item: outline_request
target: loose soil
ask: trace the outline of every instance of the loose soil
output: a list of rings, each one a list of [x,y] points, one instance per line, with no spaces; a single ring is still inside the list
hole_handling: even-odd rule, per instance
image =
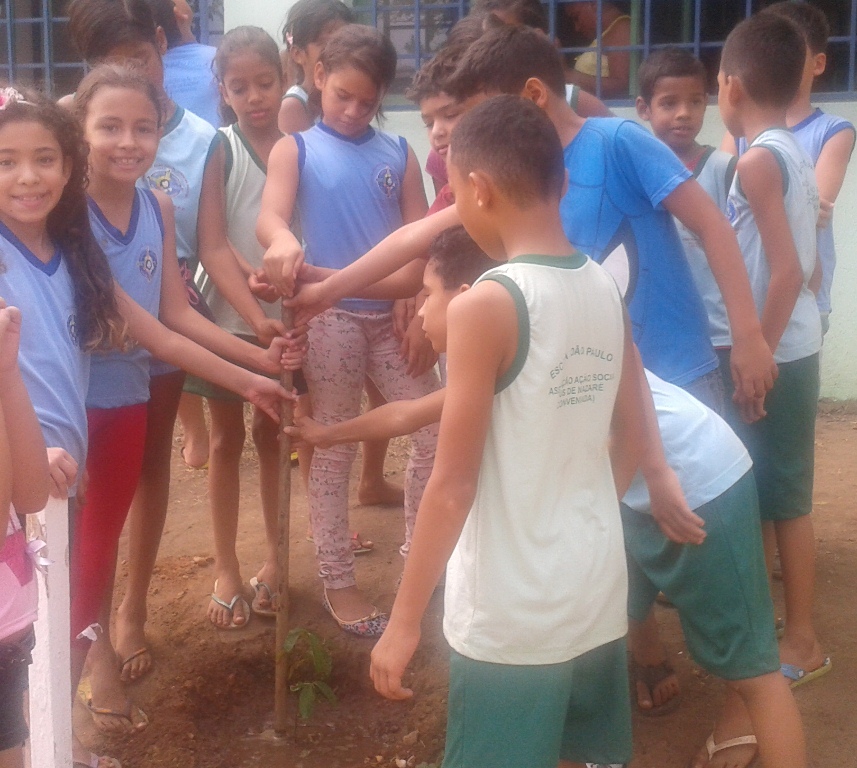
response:
[[[391,703],[375,695],[367,675],[371,641],[345,636],[323,610],[311,544],[305,540],[308,512],[297,469],[293,470],[291,541],[291,626],[308,628],[326,640],[335,662],[331,680],[339,703],[319,705],[308,723],[297,720],[284,739],[273,738],[274,621],[254,617],[246,629],[230,632],[215,631],[204,616],[213,581],[206,472],[187,469],[180,458],[178,434],[173,455],[170,512],[150,595],[148,634],[155,661],[154,673],[130,687],[130,695],[150,715],[148,730],[129,740],[102,737],[95,733],[84,709],[76,707],[75,719],[89,746],[120,758],[125,768],[350,768],[358,766],[432,766],[442,758],[446,709],[447,649],[440,630],[442,599],[435,595],[425,620],[423,639],[406,681],[417,693],[408,703]],[[818,768],[857,767],[857,610],[857,559],[854,555],[857,535],[857,407],[823,404],[818,419],[816,465],[815,520],[818,549],[817,630],[835,666],[831,675],[795,691],[807,731],[811,763]],[[657,607],[663,636],[674,658],[683,689],[682,706],[675,713],[659,719],[635,717],[635,758],[630,768],[682,767],[709,733],[724,687],[689,660],[674,610]],[[402,565],[397,549],[403,532],[402,510],[360,506],[352,498],[351,527],[377,543],[373,553],[357,558],[358,580],[383,610],[391,606]],[[238,552],[245,580],[254,575],[264,546],[255,457],[248,447],[242,462],[241,510]],[[391,478],[401,480],[405,451],[402,441],[393,444],[387,465]],[[123,537],[116,596],[124,589],[126,543]],[[775,600],[782,606],[781,586],[775,581]]]

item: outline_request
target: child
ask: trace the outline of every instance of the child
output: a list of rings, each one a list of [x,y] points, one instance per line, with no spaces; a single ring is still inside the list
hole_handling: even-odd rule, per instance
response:
[[[289,10],[283,33],[283,37],[296,80],[283,96],[279,114],[278,126],[284,134],[300,132],[311,127],[319,116],[320,107],[314,85],[314,73],[321,52],[332,35],[342,26],[355,22],[352,10],[339,0],[298,0]]]
[[[38,592],[33,565],[30,559],[20,517],[43,509],[48,496],[50,477],[44,440],[18,364],[18,345],[21,327],[21,312],[0,299],[0,507],[3,511],[0,521],[0,701],[0,764],[4,768],[24,768],[24,744],[29,734],[24,712],[24,693],[28,686],[28,668],[35,639],[33,625],[37,615]]]
[[[315,83],[321,94],[323,121],[309,130],[281,140],[272,150],[257,231],[261,243],[276,257],[302,254],[301,245],[287,227],[297,204],[308,254],[320,266],[345,266],[402,224],[424,217],[427,207],[417,160],[404,139],[373,130],[370,125],[394,76],[396,56],[391,42],[371,28],[348,24],[330,39],[315,69]],[[322,421],[337,421],[357,415],[362,381],[368,373],[387,400],[424,396],[439,386],[433,371],[411,378],[398,353],[398,343],[393,333],[389,302],[346,301],[320,316],[310,327],[310,346],[304,371],[310,390],[314,415]],[[315,452],[311,469],[310,498],[311,520],[325,592],[324,604],[343,630],[360,635],[379,635],[387,621],[357,589],[347,527],[348,473],[355,454],[353,446]],[[407,551],[410,529],[433,459],[436,432],[430,428],[415,434],[405,480],[406,541],[402,553]]]
[[[377,690],[389,698],[409,697],[400,680],[419,640],[421,616],[448,557],[444,629],[452,649],[445,767],[554,766],[561,760],[623,762],[630,758],[630,720],[624,652],[626,583],[619,519],[608,442],[612,430],[619,482],[636,468],[641,431],[631,340],[624,330],[622,301],[610,277],[566,241],[558,212],[563,185],[562,149],[553,128],[540,109],[518,97],[496,97],[466,114],[452,134],[449,165],[457,209],[468,232],[491,257],[512,262],[496,269],[450,306],[447,345],[449,377],[436,464],[418,516],[413,543],[388,627],[372,654],[372,676]],[[571,392],[575,376],[598,381],[597,392]]]
[[[721,60],[718,102],[724,123],[733,136],[746,138],[749,148],[739,159],[728,202],[731,221],[742,249],[766,341],[773,352],[781,373],[764,402],[766,417],[750,426],[732,419],[754,462],[761,518],[768,542],[775,536],[782,563],[786,616],[785,634],[780,647],[783,674],[797,685],[826,674],[832,666],[817,641],[812,620],[815,544],[811,518],[815,419],[818,395],[818,353],[822,342],[819,313],[808,284],[814,269],[818,196],[811,161],[785,126],[788,108],[799,86],[806,58],[803,38],[793,23],[775,14],[759,14],[739,24],[727,38]],[[731,733],[715,733],[715,742],[743,734],[739,729],[750,726],[734,696],[725,703]],[[729,364],[727,351],[721,353],[724,371]]]
[[[825,72],[826,64],[826,52],[829,27],[825,13],[810,3],[780,2],[766,8],[765,12],[775,13],[793,21],[805,36],[807,47],[807,59],[798,91],[787,112],[786,123],[815,166],[815,175],[820,197],[820,210],[817,225],[817,249],[821,272],[820,285],[810,284],[815,291],[821,318],[823,336],[828,331],[831,308],[831,290],[836,261],[832,222],[833,208],[843,182],[855,143],[855,130],[853,125],[843,118],[812,107],[811,98],[814,80]],[[742,138],[736,142],[730,134],[724,140],[724,149],[741,155],[747,149],[747,141]]]
[[[260,269],[263,251],[254,233],[266,177],[267,158],[273,145],[283,136],[276,126],[283,86],[279,52],[273,39],[261,28],[244,26],[229,31],[221,42],[213,62],[226,107],[236,114],[237,123],[219,130],[206,167],[200,203],[200,215],[207,225],[200,229],[200,251],[204,259],[209,249],[234,247],[248,279]],[[245,437],[243,401],[232,394],[198,379],[188,379],[187,389],[207,397],[211,419],[211,444],[208,479],[215,548],[215,590],[207,612],[211,623],[223,629],[243,626],[249,618],[240,600],[231,610],[225,607],[233,595],[240,594],[243,584],[235,548],[239,505],[239,468]],[[259,459],[260,494],[267,541],[264,564],[250,582],[254,589],[253,612],[268,616],[275,615],[275,588],[277,560],[277,509],[279,466],[279,449],[275,423],[259,410],[254,409],[252,432]],[[238,337],[255,342],[256,335],[211,282],[204,285],[202,291],[218,325]],[[281,313],[279,303],[262,303],[266,316],[277,319]]]
[[[150,351],[209,375],[225,386],[234,387],[275,415],[278,402],[285,394],[275,382],[223,363],[211,353],[166,330],[118,288],[118,303],[107,262],[90,230],[84,189],[87,176],[87,152],[78,123],[71,114],[41,96],[9,90],[4,93],[5,102],[0,114],[0,156],[4,157],[4,185],[12,193],[39,191],[37,204],[21,206],[11,196],[0,210],[0,244],[4,269],[0,277],[0,295],[24,309],[27,318],[22,325],[19,360],[22,376],[33,401],[48,450],[54,494],[69,497],[74,524],[74,499],[87,449],[87,417],[85,406],[90,368],[90,351],[125,346],[126,329]],[[115,764],[108,759],[96,760],[75,740],[74,760],[106,768]],[[85,653],[76,655],[73,679],[79,677]],[[113,718],[118,726],[134,727],[130,719]]]
[[[655,51],[641,65],[638,74],[640,93],[635,102],[639,117],[649,123],[653,133],[671,149],[725,215],[727,211],[727,195],[734,176],[736,160],[732,155],[712,147],[698,144],[696,138],[703,126],[707,104],[707,72],[702,62],[685,49],[667,48]],[[703,301],[708,319],[709,336],[715,349],[728,347],[730,343],[728,322],[723,312],[723,300],[699,238],[679,220],[674,220],[697,288]]]
[[[159,5],[172,0],[130,0],[121,3],[110,0],[74,0],[69,5],[69,32],[83,58],[91,64],[106,60],[122,63],[130,62],[140,68],[158,92],[164,108],[164,125],[154,164],[139,185],[167,193],[175,205],[177,251],[188,294],[196,307],[203,306],[192,280],[197,264],[198,206],[206,155],[215,132],[205,121],[175,104],[164,92],[162,56],[167,47],[164,36],[154,19]],[[146,597],[168,506],[170,467],[174,423],[185,374],[174,367],[153,360],[147,421],[143,472],[130,513],[129,575],[126,594],[117,612],[117,652],[126,682],[141,677],[151,669],[152,659],[145,637]],[[279,321],[267,318],[248,288],[247,281],[231,253],[218,249],[211,254],[222,259],[215,265],[205,264],[217,278],[220,290],[266,344],[283,329]],[[207,434],[202,417],[201,403],[197,403],[196,420],[190,418],[187,425],[196,424],[198,441],[194,446],[188,429],[183,457],[195,467],[204,464],[208,454]]]

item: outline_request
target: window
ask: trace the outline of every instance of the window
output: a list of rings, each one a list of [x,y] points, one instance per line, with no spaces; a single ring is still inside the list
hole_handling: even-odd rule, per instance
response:
[[[0,0],[0,80],[40,89],[53,96],[57,97],[74,91],[84,72],[84,67],[67,34],[67,17],[53,10],[64,12],[67,0]],[[215,44],[223,34],[223,0],[190,0],[195,12],[195,32],[200,41]]]
[[[636,71],[639,64],[653,49],[666,46],[686,47],[706,63],[713,91],[723,42],[735,24],[775,0],[547,0],[544,4],[548,14],[551,34],[558,41],[571,79],[574,68],[591,72],[589,88],[608,100],[627,100],[636,92]],[[400,61],[393,102],[405,103],[402,95],[416,69],[442,45],[450,28],[468,12],[469,2],[433,2],[429,0],[353,0],[359,21],[376,26],[390,36],[399,53]],[[827,70],[817,85],[817,91],[853,98],[857,89],[855,74],[857,34],[857,0],[809,0],[825,12],[830,23]],[[627,74],[627,82],[618,84],[609,78],[610,60],[616,55],[625,57],[618,68]]]

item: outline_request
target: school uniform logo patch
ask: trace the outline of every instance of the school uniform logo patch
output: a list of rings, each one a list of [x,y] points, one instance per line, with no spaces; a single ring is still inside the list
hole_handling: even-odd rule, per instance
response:
[[[70,313],[67,319],[67,330],[72,343],[76,346],[80,346],[79,336],[76,317],[75,313]]]
[[[375,181],[382,193],[389,199],[396,197],[400,187],[400,181],[395,171],[389,165],[383,165],[376,170],[375,175]]]
[[[146,247],[138,258],[137,263],[138,269],[147,281],[151,282],[156,272],[158,263],[156,254],[151,248]]]
[[[179,171],[174,168],[166,166],[154,165],[146,176],[146,180],[150,188],[154,190],[158,190],[165,193],[173,200],[186,198],[189,193],[189,185],[184,175]]]

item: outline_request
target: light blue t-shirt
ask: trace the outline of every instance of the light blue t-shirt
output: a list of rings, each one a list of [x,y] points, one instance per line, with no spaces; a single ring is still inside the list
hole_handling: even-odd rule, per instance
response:
[[[203,119],[216,129],[222,124],[218,109],[220,104],[220,94],[217,81],[213,68],[213,62],[217,48],[195,42],[181,44],[167,50],[163,57],[164,79],[164,87],[169,97],[178,104]]]
[[[217,131],[203,119],[177,105],[175,113],[164,127],[164,134],[160,140],[155,160],[152,166],[138,183],[139,187],[159,190],[170,196],[175,208],[176,236],[177,253],[183,277],[190,291],[198,264],[198,248],[197,233],[198,213],[202,182],[208,151]],[[153,358],[151,365],[151,376],[164,374],[178,369]],[[189,295],[189,300],[200,300],[197,293],[194,297]]]
[[[299,183],[297,201],[307,262],[319,266],[341,269],[355,261],[402,225],[400,201],[409,148],[404,138],[369,128],[358,138],[345,137],[321,122],[306,131],[294,135],[298,148]],[[336,306],[351,311],[389,310],[393,302],[346,299]]]
[[[742,442],[720,416],[682,389],[664,381],[647,370],[646,375],[652,394],[667,463],[675,471],[690,509],[695,510],[719,496],[734,485],[752,466],[752,461]],[[647,487],[639,471],[622,501],[625,505],[638,512],[651,513],[651,504]]]
[[[106,256],[114,279],[131,298],[154,317],[158,317],[160,301],[163,255],[164,226],[159,205],[152,192],[137,188],[127,232],[123,233],[111,224],[93,200],[88,200],[90,222],[93,234]],[[150,352],[139,346],[134,346],[128,352],[114,351],[93,354],[91,377],[86,402],[88,408],[109,409],[144,403],[149,400],[149,380]]]
[[[848,130],[854,134],[855,128],[851,122],[839,116],[825,113],[817,107],[813,113],[790,129],[797,140],[815,166],[826,142],[841,131]],[[822,282],[816,299],[819,310],[825,313],[831,312],[831,291],[836,261],[832,216],[827,226],[817,229],[817,251],[822,267]],[[747,150],[746,138],[741,137],[737,143],[739,156]]]
[[[617,280],[625,292],[635,339],[645,365],[664,379],[683,387],[717,367],[717,359],[709,339],[705,308],[695,286],[672,218],[661,202],[691,176],[668,147],[632,121],[615,118],[589,118],[564,152],[570,187],[559,205],[566,235],[573,244],[616,275],[622,273],[626,278]]]
[[[18,359],[19,367],[42,430],[46,446],[62,448],[70,454],[81,470],[85,466],[87,450],[87,422],[85,399],[90,377],[90,355],[80,348],[73,284],[65,259],[59,249],[47,265],[39,259],[0,222],[0,295],[9,305],[18,307],[22,313],[21,335]]]

